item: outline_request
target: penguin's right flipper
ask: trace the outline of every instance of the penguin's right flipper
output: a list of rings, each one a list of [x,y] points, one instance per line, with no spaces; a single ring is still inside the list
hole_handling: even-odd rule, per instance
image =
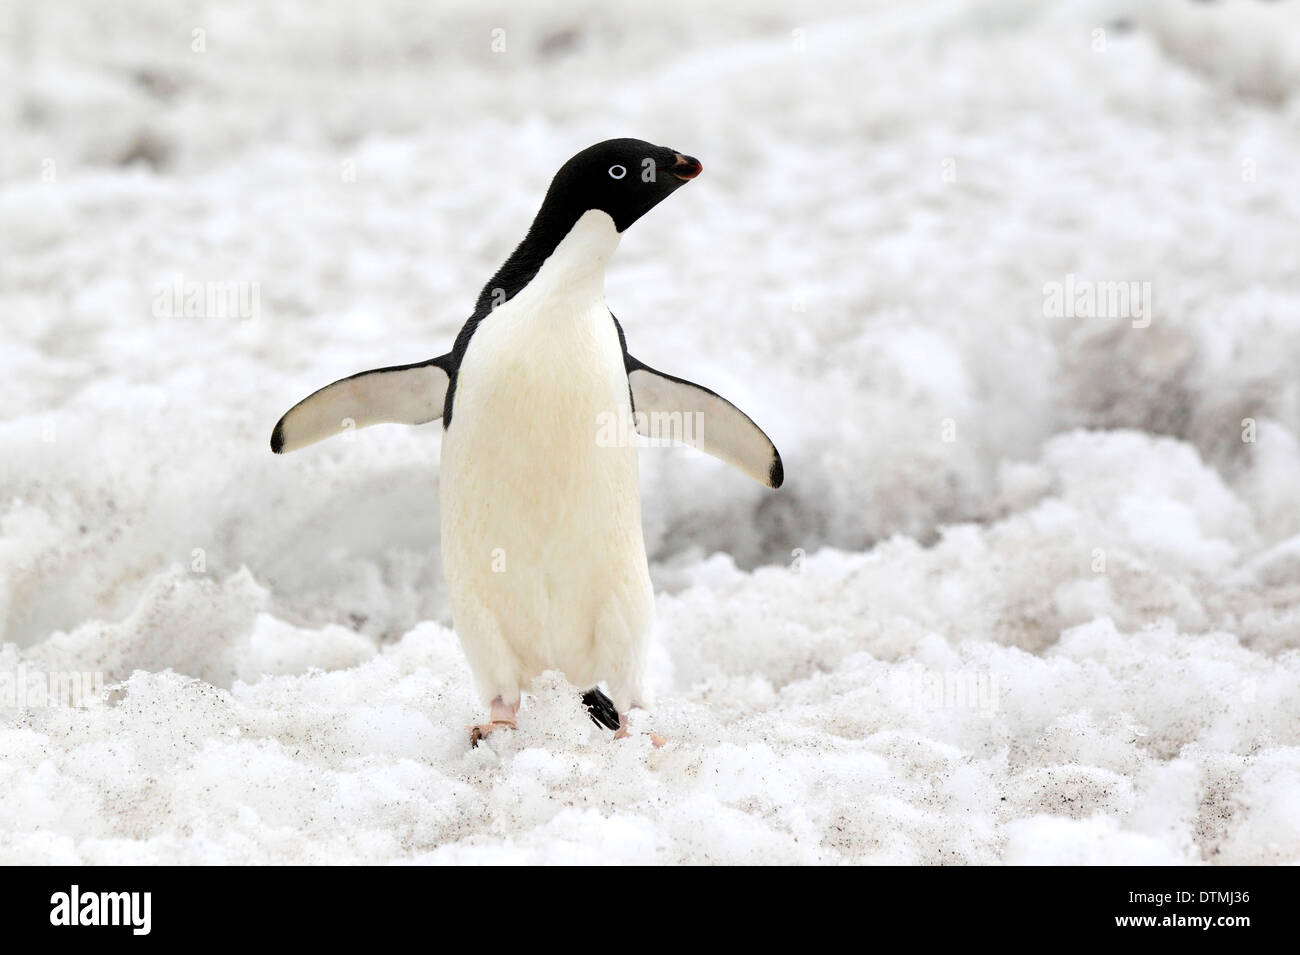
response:
[[[350,429],[357,429],[380,423],[424,424],[442,418],[452,356],[448,354],[425,362],[370,370],[347,377],[318,390],[292,407],[276,424],[271,437],[271,448],[276,454],[298,449]]]
[[[624,345],[624,358],[635,412],[639,415],[636,421],[638,433],[654,437],[654,427],[651,416],[658,414],[673,416],[698,415],[702,426],[689,435],[684,442],[731,465],[767,487],[779,488],[784,480],[783,462],[774,444],[756,423],[729,401],[706,387],[653,369],[627,353]]]

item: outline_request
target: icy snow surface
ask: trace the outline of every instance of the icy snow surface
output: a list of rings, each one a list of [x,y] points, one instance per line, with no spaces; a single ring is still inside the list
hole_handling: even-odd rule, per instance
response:
[[[109,689],[88,707],[0,708],[0,862],[541,862],[1268,863],[1300,861],[1300,191],[1300,12],[1295,4],[894,3],[438,4],[44,2],[6,5],[0,36],[0,578],[0,673],[101,671]],[[278,459],[266,447],[271,424],[293,401],[339,375],[444,352],[482,283],[519,238],[558,163],[591,141],[628,134],[699,155],[706,173],[629,231],[609,273],[608,298],[640,359],[724,392],[762,424],[783,452],[788,484],[775,494],[686,449],[642,453],[645,522],[660,610],[654,661],[659,707],[636,722],[672,739],[656,752],[644,736],[617,745],[578,709],[575,689],[551,674],[535,685],[518,730],[470,751],[464,725],[481,716],[449,621],[437,551],[439,427],[379,427]],[[1078,282],[1151,282],[1152,321],[1045,315],[1045,285]],[[256,282],[256,317],[170,317],[155,306],[173,282]]]

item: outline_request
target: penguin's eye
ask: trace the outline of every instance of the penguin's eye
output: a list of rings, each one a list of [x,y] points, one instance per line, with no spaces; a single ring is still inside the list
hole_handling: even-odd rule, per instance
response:
[[[616,164],[609,168],[608,173],[613,179],[623,179],[627,171],[624,166]]]

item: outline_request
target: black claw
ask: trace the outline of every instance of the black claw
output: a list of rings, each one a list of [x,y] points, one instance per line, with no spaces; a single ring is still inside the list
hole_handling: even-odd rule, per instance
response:
[[[597,688],[593,688],[582,694],[582,701],[592,719],[596,724],[612,730],[618,730],[620,723],[619,715],[611,699]]]

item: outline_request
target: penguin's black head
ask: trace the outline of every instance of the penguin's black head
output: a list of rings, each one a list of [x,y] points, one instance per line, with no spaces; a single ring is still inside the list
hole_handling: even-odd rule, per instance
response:
[[[634,139],[609,139],[582,150],[564,164],[551,182],[543,208],[560,217],[576,219],[589,210],[603,210],[611,217],[620,233],[660,202],[702,171],[700,162],[673,149]]]

